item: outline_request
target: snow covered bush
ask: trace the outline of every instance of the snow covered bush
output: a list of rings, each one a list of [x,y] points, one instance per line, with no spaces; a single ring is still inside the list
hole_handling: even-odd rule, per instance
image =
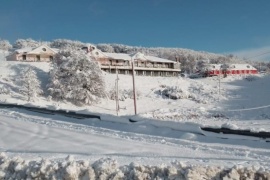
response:
[[[171,99],[185,99],[189,98],[190,95],[189,92],[184,90],[177,86],[166,86],[164,89],[159,91],[160,94],[161,92],[161,95],[165,95],[167,97]]]
[[[23,69],[21,73],[20,74],[18,82],[21,86],[20,88],[20,92],[24,95],[26,95],[28,101],[34,100],[34,98],[43,93],[43,92],[40,86],[40,82],[37,77],[36,72],[30,67],[26,67],[28,68]]]
[[[0,94],[6,94],[6,95],[11,93],[11,92],[10,88],[9,88],[5,86],[1,87],[0,88]]]
[[[248,81],[252,81],[256,80],[256,77],[254,75],[250,75],[244,78]]]
[[[125,90],[120,89],[118,92],[118,99],[121,101],[125,101],[127,99],[133,99],[133,89],[123,89]],[[113,89],[108,92],[108,96],[111,100],[115,100],[116,98],[116,91],[117,90]],[[137,100],[141,95],[141,92],[137,90],[136,93]]]
[[[102,72],[97,62],[89,57],[84,51],[62,50],[57,54],[53,69],[50,72],[51,79],[48,85],[48,89],[53,99],[60,100],[66,100],[78,105],[89,104],[93,104],[99,102],[100,98],[105,97],[105,86],[103,77]]]

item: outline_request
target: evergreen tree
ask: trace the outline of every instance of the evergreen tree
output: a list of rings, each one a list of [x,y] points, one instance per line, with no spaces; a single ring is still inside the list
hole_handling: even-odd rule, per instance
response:
[[[84,51],[79,51],[65,50],[59,52],[56,57],[56,61],[52,70],[50,73],[51,75],[51,81],[49,85],[48,84],[49,89],[48,89],[53,99],[60,100],[67,100],[78,105],[89,104],[97,103],[101,98],[105,96],[105,87],[101,69],[96,61],[91,59]]]
[[[43,92],[40,87],[40,82],[37,77],[36,72],[30,67],[25,69],[21,72],[20,78],[19,80],[21,85],[20,92],[25,95],[26,95],[28,101],[34,100],[34,98],[38,95],[42,94]]]

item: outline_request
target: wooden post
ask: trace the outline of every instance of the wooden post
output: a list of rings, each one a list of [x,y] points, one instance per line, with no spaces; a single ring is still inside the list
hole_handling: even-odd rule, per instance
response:
[[[119,109],[119,95],[118,80],[119,80],[118,75],[118,71],[116,67],[116,75],[115,90],[116,91],[115,93],[116,107],[116,111],[118,117]]]
[[[134,60],[135,59],[131,58],[132,64],[132,72],[133,86],[133,90],[134,104],[134,111],[136,116],[137,112],[137,106],[136,103],[137,105],[136,101],[136,97],[137,99],[136,95],[135,80],[135,73],[134,64]]]

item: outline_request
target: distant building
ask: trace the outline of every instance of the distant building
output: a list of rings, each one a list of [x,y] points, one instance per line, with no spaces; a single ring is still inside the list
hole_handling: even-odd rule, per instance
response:
[[[178,62],[152,56],[141,54],[140,58],[135,58],[134,61],[134,67],[136,75],[157,76],[178,76],[181,70],[180,69],[180,63]],[[93,57],[100,63],[101,69],[107,72],[112,73],[116,73],[117,70],[119,74],[131,74],[132,72],[132,54],[116,53],[106,53],[99,50],[95,47],[93,46],[89,46],[91,47],[85,47],[82,49],[86,50],[89,55]]]
[[[35,48],[29,47],[24,48],[15,50],[13,53],[6,57],[6,60],[11,61],[20,61],[37,62],[52,61],[54,57],[58,50],[53,48],[51,48],[46,45],[42,45],[40,46]]]
[[[252,74],[256,74],[258,73],[257,69],[252,66],[253,65],[247,64],[211,64],[207,64],[209,65],[205,66],[203,72],[207,75],[205,76],[210,76],[225,75],[241,75]]]

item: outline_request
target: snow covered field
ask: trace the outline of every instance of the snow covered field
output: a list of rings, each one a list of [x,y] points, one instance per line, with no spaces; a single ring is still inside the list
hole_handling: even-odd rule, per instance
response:
[[[101,114],[101,120],[95,119],[75,119],[57,115],[42,114],[19,109],[0,109],[0,151],[5,153],[0,158],[5,159],[14,158],[18,156],[26,160],[39,161],[43,158],[58,162],[62,162],[67,155],[72,155],[76,161],[85,160],[91,164],[103,158],[111,158],[110,162],[117,162],[121,166],[127,165],[133,162],[140,165],[150,166],[165,164],[171,167],[178,163],[178,168],[189,167],[193,166],[231,168],[235,165],[235,169],[243,167],[252,168],[256,170],[266,171],[270,170],[270,146],[269,139],[232,135],[218,134],[202,131],[199,126],[226,127],[234,129],[249,129],[255,132],[262,131],[270,132],[270,101],[269,97],[270,79],[269,75],[252,77],[233,77],[221,78],[217,77],[202,79],[190,79],[178,77],[146,77],[140,76],[136,77],[136,86],[139,93],[138,106],[138,115],[134,117],[133,101],[122,93],[124,101],[120,101],[120,108],[119,117],[116,116],[115,101],[108,98],[103,100],[99,105],[77,107],[69,103],[55,102],[44,97],[40,97],[33,102],[28,103],[25,97],[19,93],[16,83],[16,76],[24,66],[33,66],[36,71],[44,89],[48,81],[48,72],[50,68],[49,63],[30,63],[8,62],[4,60],[4,55],[0,52],[0,100],[4,103],[14,103],[45,107],[52,109],[76,110],[85,113],[97,113]],[[131,76],[119,75],[119,90],[132,90],[132,81]],[[108,92],[115,87],[116,74],[104,74]],[[168,89],[172,90],[170,94],[182,98],[176,100],[170,99],[163,94]],[[128,117],[138,121],[133,123],[128,121]]]

